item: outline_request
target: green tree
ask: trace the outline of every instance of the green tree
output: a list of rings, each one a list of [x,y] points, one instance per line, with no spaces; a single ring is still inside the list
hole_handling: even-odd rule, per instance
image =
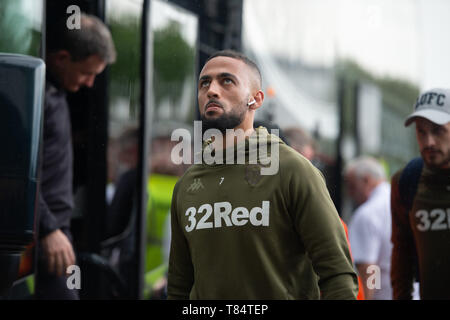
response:
[[[186,78],[194,74],[195,67],[194,63],[195,51],[184,39],[180,31],[181,25],[174,21],[170,21],[166,27],[154,31],[154,75],[153,79],[155,94],[155,101],[157,108],[163,99],[169,98],[172,104],[176,105],[181,97],[181,92]]]

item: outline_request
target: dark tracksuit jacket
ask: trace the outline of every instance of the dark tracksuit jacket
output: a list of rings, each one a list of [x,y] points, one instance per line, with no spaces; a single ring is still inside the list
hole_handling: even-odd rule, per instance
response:
[[[355,299],[358,291],[357,277],[353,268],[344,230],[320,173],[310,162],[273,135],[269,135],[266,129],[258,128],[254,134],[237,148],[244,148],[247,157],[257,138],[264,137],[271,142],[279,142],[279,171],[273,175],[260,175],[262,165],[247,162],[243,164],[197,164],[192,166],[175,186],[171,211],[172,234],[168,278],[168,299]],[[265,163],[260,156],[259,161]]]
[[[393,246],[391,270],[391,279],[394,299],[412,299],[412,286],[416,264],[415,257],[417,257],[420,283],[420,293],[421,299],[450,299],[450,183],[450,170],[431,170],[425,166],[422,171],[411,211],[409,213],[401,199],[398,185],[402,169],[393,176],[391,185],[392,237]]]
[[[47,79],[46,88],[43,133],[43,145],[40,192],[39,203],[39,239],[59,228],[71,239],[70,230],[70,220],[73,207],[72,183],[73,179],[73,152],[72,148],[70,115],[65,92],[60,90]]]

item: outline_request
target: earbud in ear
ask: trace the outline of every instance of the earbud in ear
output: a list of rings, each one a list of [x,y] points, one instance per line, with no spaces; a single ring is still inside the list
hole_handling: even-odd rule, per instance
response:
[[[250,106],[256,103],[256,101],[254,100],[250,102],[246,105]]]

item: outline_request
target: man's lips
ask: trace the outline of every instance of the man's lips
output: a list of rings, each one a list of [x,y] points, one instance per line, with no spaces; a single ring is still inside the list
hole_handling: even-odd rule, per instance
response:
[[[220,104],[212,102],[211,102],[206,105],[205,112],[218,110],[219,109],[223,109],[223,108]]]
[[[424,151],[423,149],[423,154],[430,156],[434,156],[440,154],[440,151],[438,150],[429,149],[425,149]]]

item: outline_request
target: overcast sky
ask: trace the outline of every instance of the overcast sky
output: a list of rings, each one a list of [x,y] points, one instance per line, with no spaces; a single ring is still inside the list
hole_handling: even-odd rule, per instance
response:
[[[351,57],[365,68],[378,75],[387,75],[408,80],[416,84],[422,89],[432,86],[450,86],[450,43],[447,39],[447,33],[450,29],[450,1],[444,0],[305,0],[244,0],[244,39],[248,39],[252,46],[260,46],[251,41],[254,36],[267,42],[260,47],[274,53],[280,54],[292,59],[300,57],[304,61],[319,65],[332,66],[336,58]]]

